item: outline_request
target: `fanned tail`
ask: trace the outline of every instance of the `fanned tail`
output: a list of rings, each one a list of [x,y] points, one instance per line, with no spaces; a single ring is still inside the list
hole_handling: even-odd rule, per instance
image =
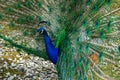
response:
[[[59,47],[60,54],[59,59],[57,63],[57,68],[58,72],[59,80],[94,80],[92,79],[98,80],[99,78],[103,80],[112,80],[114,79],[109,72],[107,74],[105,71],[103,63],[109,63],[108,66],[112,66],[109,69],[113,71],[112,68],[116,68],[118,71],[120,66],[119,66],[120,42],[119,44],[120,36],[120,18],[119,16],[120,6],[116,6],[115,0],[69,0],[71,1],[65,0],[18,0],[10,0],[4,1],[6,0],[0,0],[0,24],[10,26],[11,28],[19,31],[17,28],[21,29],[23,33],[22,38],[30,37],[30,41],[35,40],[37,47],[33,47],[40,51],[44,51],[45,53],[45,46],[43,46],[43,41],[42,37],[39,38],[35,36],[38,26],[39,22],[44,20],[47,21],[47,25],[42,25],[46,30],[50,36],[56,47]],[[4,36],[2,33],[1,31],[2,36]],[[117,73],[112,72],[115,74]],[[95,76],[96,74],[97,78]]]
[[[120,11],[120,7],[113,8],[113,3],[111,6],[112,1],[110,0],[102,0],[98,1],[90,0],[83,0],[79,1],[77,0],[73,0],[69,5],[66,1],[66,4],[64,4],[66,9],[64,10],[68,16],[65,16],[65,20],[69,21],[68,22],[70,24],[66,24],[68,23],[64,21],[63,21],[67,27],[66,30],[67,38],[62,45],[64,45],[61,47],[64,47],[59,60],[58,67],[59,67],[58,72],[61,74],[60,80],[73,80],[71,79],[80,80],[88,80],[99,79],[95,77],[95,75],[99,77],[100,79],[105,80],[107,79],[112,80],[115,78],[113,77],[108,74],[102,69],[103,67],[101,66],[104,62],[111,66],[111,71],[114,71],[112,70],[115,66],[119,71],[119,66],[118,61],[119,63],[119,56],[118,58],[119,52],[119,45],[117,42],[120,38],[120,27],[119,20],[120,22],[120,17],[116,15],[115,14]],[[67,14],[67,11],[70,11],[70,7],[69,9],[70,6],[72,10]],[[74,12],[74,14],[71,13]]]

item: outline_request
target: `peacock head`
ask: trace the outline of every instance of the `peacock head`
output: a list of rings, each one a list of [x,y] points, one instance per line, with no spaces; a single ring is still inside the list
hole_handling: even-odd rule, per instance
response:
[[[38,28],[37,32],[40,34],[44,34],[46,32],[44,28],[43,27],[39,27],[41,28]]]
[[[46,32],[45,28],[41,27],[42,26],[46,24],[48,22],[46,21],[43,21],[39,22],[39,26],[38,24],[39,27],[37,31],[39,34],[45,34]]]

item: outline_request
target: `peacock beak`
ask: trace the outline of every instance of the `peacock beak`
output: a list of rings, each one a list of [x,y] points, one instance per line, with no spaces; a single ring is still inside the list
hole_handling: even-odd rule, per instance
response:
[[[40,34],[43,34],[44,30],[38,32],[37,31],[36,36],[40,36]]]

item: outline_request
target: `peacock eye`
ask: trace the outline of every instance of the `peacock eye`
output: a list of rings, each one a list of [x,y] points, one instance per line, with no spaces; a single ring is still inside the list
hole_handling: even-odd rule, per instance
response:
[[[44,30],[38,30],[39,35],[40,34],[43,34]]]

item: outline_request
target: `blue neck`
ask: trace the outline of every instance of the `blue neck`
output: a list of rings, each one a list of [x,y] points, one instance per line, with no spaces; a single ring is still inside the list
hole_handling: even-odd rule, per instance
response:
[[[53,46],[55,45],[53,45],[51,40],[46,31],[45,30],[44,37],[45,45],[47,54],[49,58],[51,61],[52,62],[55,64],[57,63],[58,55],[58,49]]]
[[[50,44],[52,44],[51,40],[46,31],[44,34],[44,37],[45,45]]]

